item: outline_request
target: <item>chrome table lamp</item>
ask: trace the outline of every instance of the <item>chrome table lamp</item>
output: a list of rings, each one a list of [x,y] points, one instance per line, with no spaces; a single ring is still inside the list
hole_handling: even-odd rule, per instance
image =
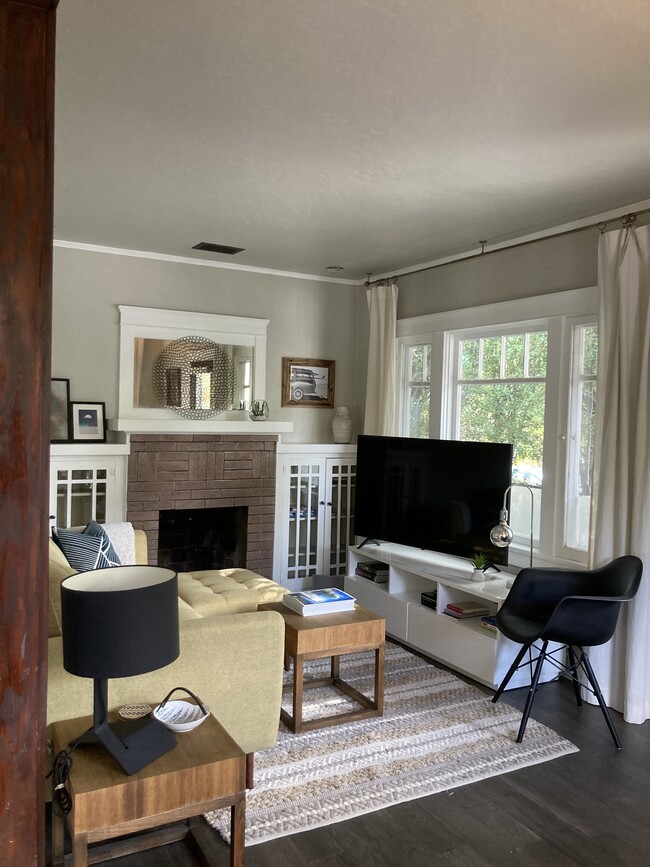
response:
[[[530,564],[531,568],[533,564],[534,522],[533,518],[534,510],[534,497],[533,492],[530,486],[524,483],[517,483],[509,486],[506,490],[504,494],[502,509],[500,511],[499,523],[493,527],[490,533],[490,541],[496,547],[502,548],[507,547],[512,543],[514,536],[513,532],[508,523],[507,497],[510,491],[516,487],[522,487],[527,489],[531,496],[530,525]]]

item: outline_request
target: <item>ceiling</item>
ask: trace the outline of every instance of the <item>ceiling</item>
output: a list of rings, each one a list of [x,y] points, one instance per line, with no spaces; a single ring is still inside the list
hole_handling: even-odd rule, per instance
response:
[[[129,249],[315,275],[332,275],[327,266],[341,266],[340,278],[353,280],[392,272],[446,255],[601,213],[650,198],[650,4],[645,0],[538,0],[75,0],[61,0],[57,18],[55,181],[55,238],[61,241]],[[192,251],[192,245],[204,241],[246,248],[235,257]]]

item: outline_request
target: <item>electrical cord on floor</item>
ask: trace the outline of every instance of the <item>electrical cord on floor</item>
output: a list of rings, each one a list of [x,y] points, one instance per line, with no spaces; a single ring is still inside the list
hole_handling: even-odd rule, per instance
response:
[[[67,751],[60,751],[54,758],[52,762],[52,768],[47,777],[52,776],[53,784],[53,791],[52,806],[57,815],[63,816],[68,814],[72,807],[72,799],[65,785],[68,778],[72,764],[72,754],[73,748]]]

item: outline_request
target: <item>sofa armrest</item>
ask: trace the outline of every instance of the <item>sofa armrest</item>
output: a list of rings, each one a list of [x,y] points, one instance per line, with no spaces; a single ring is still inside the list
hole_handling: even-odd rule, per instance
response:
[[[187,687],[200,697],[245,752],[253,752],[273,746],[277,737],[279,721],[284,657],[284,621],[278,612],[252,612],[211,617],[183,622],[180,628],[181,652],[177,660],[165,668],[135,677],[108,680],[108,706],[113,709],[129,703],[147,703],[155,706],[176,686]],[[91,681],[68,673],[63,668],[61,638],[51,638],[49,642],[48,701],[48,725],[57,720],[92,714],[93,689]]]

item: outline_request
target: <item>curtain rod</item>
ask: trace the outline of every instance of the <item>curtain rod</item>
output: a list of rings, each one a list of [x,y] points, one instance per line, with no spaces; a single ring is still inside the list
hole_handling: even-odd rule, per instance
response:
[[[584,226],[552,233],[541,238],[535,238],[504,245],[491,250],[486,250],[485,247],[488,242],[484,240],[479,241],[482,251],[465,255],[459,254],[459,258],[405,271],[387,278],[382,278],[370,281],[371,273],[367,273],[367,279],[363,285],[368,286],[394,282],[400,276],[406,276],[431,270],[460,261],[464,262],[491,254],[528,245],[553,238],[566,236],[597,228],[602,235],[610,223],[620,222],[624,228],[633,226],[638,216],[650,213],[650,208],[647,208],[605,221],[601,221]]]

